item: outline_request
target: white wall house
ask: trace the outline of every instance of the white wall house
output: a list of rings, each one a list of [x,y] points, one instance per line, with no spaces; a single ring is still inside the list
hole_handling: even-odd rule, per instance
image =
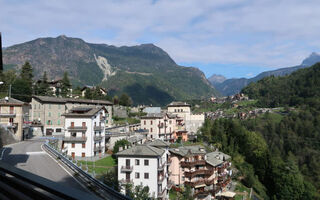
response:
[[[149,196],[160,199],[168,199],[168,188],[168,177],[167,166],[168,150],[164,149],[157,148],[150,145],[137,145],[130,148],[117,153],[118,163],[118,179],[121,184],[126,184],[130,183],[135,186],[139,185],[148,186],[149,188]]]
[[[68,113],[63,114],[65,117],[65,135],[63,139],[63,150],[67,152],[67,155],[74,157],[83,157],[102,156],[105,151],[105,123],[106,111],[104,107],[100,106],[87,106],[85,107],[75,107],[71,109]]]

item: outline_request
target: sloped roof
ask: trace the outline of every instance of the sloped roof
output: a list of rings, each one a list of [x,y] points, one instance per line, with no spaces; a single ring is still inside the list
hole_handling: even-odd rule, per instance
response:
[[[10,97],[6,98],[8,99],[4,98],[0,99],[0,105],[14,105],[21,106],[27,103],[24,102]]]
[[[57,103],[77,103],[94,104],[107,105],[111,105],[114,103],[108,102],[110,101],[100,100],[95,100],[83,99],[65,98],[56,97],[42,96],[33,96],[33,98],[37,99],[42,102]]]
[[[190,108],[190,104],[188,104],[185,102],[173,102],[169,104],[168,107],[176,107],[179,106],[177,107],[185,106],[189,106]]]
[[[164,114],[162,113],[149,113],[146,115],[141,117],[141,119],[146,119],[159,118],[163,118],[164,116]]]
[[[157,157],[163,155],[163,154],[165,151],[161,149],[152,146],[146,145],[137,145],[127,149],[126,149],[122,151],[117,153],[116,155],[119,156],[123,156],[142,156]]]
[[[78,106],[80,107],[75,107],[71,109],[68,113],[64,113],[63,116],[68,117],[91,117],[93,116],[102,109],[105,109],[101,106]]]
[[[206,154],[206,152],[203,146],[199,145],[196,145],[192,146],[182,146],[177,148],[173,148],[169,149],[170,152],[174,154],[180,155],[180,156],[184,157],[188,155],[193,155]]]
[[[156,140],[146,143],[151,146],[158,147],[169,147],[170,145],[170,143],[159,139],[156,139]]]
[[[228,155],[218,151],[214,151],[216,152],[213,152],[206,154],[206,162],[211,165],[213,166],[217,166],[221,164],[225,161],[230,159],[232,157]]]

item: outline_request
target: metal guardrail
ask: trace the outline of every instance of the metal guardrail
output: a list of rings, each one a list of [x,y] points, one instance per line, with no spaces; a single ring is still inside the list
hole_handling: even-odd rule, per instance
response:
[[[104,196],[105,196],[106,199],[112,199],[127,200],[131,200],[130,198],[116,191],[110,187],[106,185],[100,181],[96,179],[86,172],[80,168],[75,164],[63,155],[49,145],[47,140],[44,146],[45,146],[45,148],[53,154],[69,167],[69,168],[83,177],[89,182],[93,184],[100,189],[106,192],[103,194],[99,193]]]

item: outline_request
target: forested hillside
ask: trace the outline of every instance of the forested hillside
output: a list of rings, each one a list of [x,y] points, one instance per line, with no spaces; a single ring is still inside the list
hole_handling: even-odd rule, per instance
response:
[[[288,112],[282,114],[268,113],[256,118],[245,120],[223,119],[212,121],[207,120],[202,130],[203,140],[207,141],[220,148],[227,153],[231,154],[233,158],[233,162],[240,171],[244,184],[249,187],[253,187],[258,194],[266,199],[320,199],[320,105],[320,64],[316,64],[310,68],[302,69],[290,75],[283,77],[271,77],[265,78],[255,83],[251,84],[242,91],[251,98],[258,99],[258,105],[264,107],[274,107],[283,106]]]

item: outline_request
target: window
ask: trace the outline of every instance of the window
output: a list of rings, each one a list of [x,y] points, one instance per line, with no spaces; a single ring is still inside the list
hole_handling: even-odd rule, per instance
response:
[[[49,104],[49,109],[51,109],[51,104]]]
[[[146,121],[144,119],[144,125],[146,125]]]
[[[10,114],[13,114],[14,112],[14,106],[10,106]]]
[[[71,127],[74,127],[74,122],[71,122]]]
[[[85,157],[85,153],[82,153],[82,157]]]
[[[144,173],[144,177],[145,179],[149,179],[149,173]]]
[[[135,178],[138,179],[140,178],[140,173],[136,172],[135,174]]]
[[[138,159],[135,160],[135,165],[140,165],[140,160]]]
[[[62,108],[61,107],[60,103],[58,106],[58,109]]]
[[[72,137],[76,137],[76,132],[72,132],[71,135]]]
[[[56,131],[57,132],[62,132],[62,129],[61,128],[57,128]],[[59,121],[58,120],[58,122],[59,122]]]
[[[151,125],[153,125],[153,121],[151,119],[150,124]]]
[[[153,130],[154,129],[150,128],[150,132],[153,132]]]
[[[40,103],[38,106],[39,110],[40,108]]]
[[[60,125],[60,120],[59,121],[58,119],[57,124]]]
[[[51,112],[48,112],[48,116],[51,117]]]
[[[40,118],[40,113],[38,113],[38,117]]]
[[[59,111],[58,116],[59,117],[61,117],[61,113]]]
[[[75,148],[75,143],[72,143],[72,148]]]
[[[177,112],[176,108],[175,110],[174,108],[174,112]]]
[[[85,143],[82,143],[82,148],[85,148],[86,144],[85,146]]]
[[[86,127],[86,122],[82,122],[82,127]]]
[[[147,166],[149,165],[149,160],[144,160],[144,165]]]

